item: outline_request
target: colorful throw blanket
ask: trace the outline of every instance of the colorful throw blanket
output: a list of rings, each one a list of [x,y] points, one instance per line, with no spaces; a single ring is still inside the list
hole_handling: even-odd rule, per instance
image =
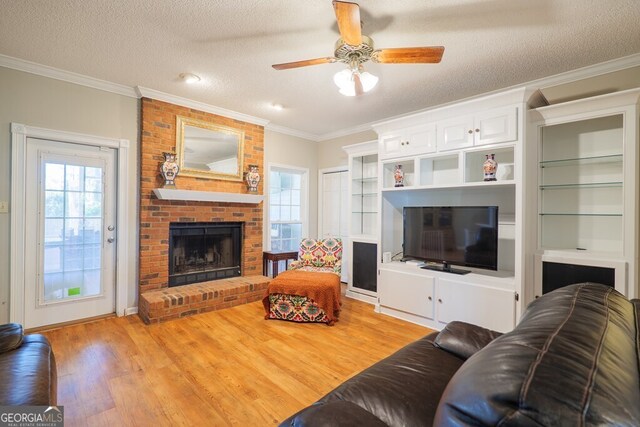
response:
[[[332,273],[328,273],[305,271],[288,270],[280,274],[270,282],[262,301],[266,312],[266,318],[269,319],[269,294],[285,294],[303,296],[313,300],[318,306],[324,310],[330,323],[336,320],[339,315],[341,303],[341,298],[340,277]]]

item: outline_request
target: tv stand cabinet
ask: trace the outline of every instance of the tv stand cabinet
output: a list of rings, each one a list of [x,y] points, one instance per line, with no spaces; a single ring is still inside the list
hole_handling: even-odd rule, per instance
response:
[[[459,103],[374,125],[378,134],[380,207],[378,274],[378,309],[382,313],[437,329],[454,320],[462,320],[500,331],[507,331],[515,326],[515,320],[520,313],[524,272],[523,265],[525,243],[523,170],[525,123],[528,91],[522,88]],[[422,269],[414,264],[381,261],[383,253],[400,254],[403,249],[403,209],[410,206],[498,206],[498,272],[461,267],[472,272],[459,276],[448,272]],[[497,181],[484,181],[483,164],[490,155],[498,162]],[[429,131],[423,134],[430,143],[416,144],[409,134],[420,126]],[[399,165],[404,173],[403,186],[397,188],[393,174]],[[465,236],[459,235],[455,244],[464,245]],[[402,142],[398,150],[392,149],[397,138]]]
[[[454,319],[476,324],[501,332],[509,331],[515,327],[517,294],[514,290],[514,278],[511,272],[497,272],[472,269],[469,274],[462,276],[440,271],[426,270],[416,265],[399,262],[381,264],[378,285],[378,292],[380,299],[379,312],[439,330]]]

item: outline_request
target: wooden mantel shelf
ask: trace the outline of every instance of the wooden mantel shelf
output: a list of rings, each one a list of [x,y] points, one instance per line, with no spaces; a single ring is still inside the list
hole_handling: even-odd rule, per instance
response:
[[[157,188],[153,190],[157,198],[161,200],[174,200],[191,201],[214,202],[238,203],[251,204],[258,204],[264,200],[264,195],[233,193],[186,190],[174,189]]]

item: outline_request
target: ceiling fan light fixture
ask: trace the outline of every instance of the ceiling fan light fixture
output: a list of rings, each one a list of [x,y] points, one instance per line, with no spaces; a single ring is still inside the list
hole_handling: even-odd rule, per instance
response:
[[[368,92],[374,88],[377,84],[379,79],[378,77],[368,72],[363,72],[358,70],[344,69],[334,75],[334,83],[338,86],[340,94],[347,96],[356,96],[356,90],[354,77],[355,73],[359,74],[363,92]]]
[[[373,89],[377,84],[379,80],[380,79],[376,76],[368,72],[362,72],[360,73],[360,77],[362,84],[364,93],[365,92],[367,92]]]

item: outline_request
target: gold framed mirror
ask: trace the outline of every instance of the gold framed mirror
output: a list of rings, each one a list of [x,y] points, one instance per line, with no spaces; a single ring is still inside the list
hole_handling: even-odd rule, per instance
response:
[[[176,147],[181,175],[203,178],[242,181],[243,169],[244,131],[204,121],[181,116],[177,116],[176,133]]]

